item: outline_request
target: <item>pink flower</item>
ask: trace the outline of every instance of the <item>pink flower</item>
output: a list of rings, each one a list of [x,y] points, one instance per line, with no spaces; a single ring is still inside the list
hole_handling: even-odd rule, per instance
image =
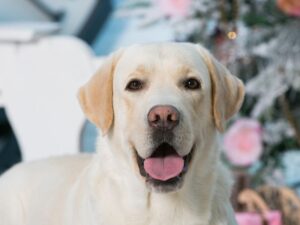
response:
[[[255,162],[260,157],[263,148],[262,143],[262,130],[259,122],[252,119],[248,119],[244,118],[237,121],[231,126],[227,132],[224,137],[224,147],[225,153],[228,159],[233,165],[238,166],[248,166]]]
[[[154,0],[159,9],[163,12],[164,15],[175,17],[182,17],[187,16],[192,0]]]
[[[289,15],[294,16],[300,17],[300,1],[298,0],[277,0],[277,6],[284,12]]]

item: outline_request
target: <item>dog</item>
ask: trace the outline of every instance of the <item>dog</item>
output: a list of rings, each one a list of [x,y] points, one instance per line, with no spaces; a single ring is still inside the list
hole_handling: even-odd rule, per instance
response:
[[[227,225],[236,224],[233,210],[230,201],[232,178],[219,159],[220,149],[218,141],[219,133],[223,131],[227,120],[233,116],[240,108],[244,97],[244,84],[222,65],[202,46],[188,43],[153,43],[132,46],[121,49],[109,56],[98,71],[79,91],[78,97],[82,108],[88,119],[98,127],[102,134],[99,138],[96,155],[66,156],[17,165],[3,175],[0,180],[0,225]]]

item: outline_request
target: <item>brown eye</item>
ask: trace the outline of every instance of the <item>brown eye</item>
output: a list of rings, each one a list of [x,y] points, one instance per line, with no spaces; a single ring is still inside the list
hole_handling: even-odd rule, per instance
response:
[[[126,90],[131,91],[137,91],[143,88],[143,82],[137,79],[133,79],[135,80],[131,80],[128,84],[127,83]]]
[[[184,84],[183,82],[185,88],[191,90],[195,90],[200,88],[200,83],[197,79],[193,78],[190,78],[186,80],[185,79]]]

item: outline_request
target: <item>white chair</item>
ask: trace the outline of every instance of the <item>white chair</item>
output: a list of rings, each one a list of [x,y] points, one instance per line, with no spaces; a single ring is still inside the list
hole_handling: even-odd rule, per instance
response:
[[[94,60],[94,56],[90,49],[83,43],[74,37],[54,36],[52,37],[44,37],[40,39],[22,43],[12,42],[0,42],[0,105],[5,107],[8,117],[17,137],[23,156],[23,160],[28,161],[56,155],[70,154],[79,152],[79,144],[80,134],[85,118],[80,108],[76,97],[79,86],[82,85],[95,70]]]

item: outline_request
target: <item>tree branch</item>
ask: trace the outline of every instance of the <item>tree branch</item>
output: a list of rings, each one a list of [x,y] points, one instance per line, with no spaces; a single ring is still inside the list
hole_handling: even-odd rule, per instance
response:
[[[286,98],[285,94],[282,94],[279,98],[279,102],[282,108],[283,113],[287,120],[289,122],[295,133],[296,140],[299,146],[300,146],[300,128],[298,123],[297,120],[293,114],[289,103],[287,99]]]

